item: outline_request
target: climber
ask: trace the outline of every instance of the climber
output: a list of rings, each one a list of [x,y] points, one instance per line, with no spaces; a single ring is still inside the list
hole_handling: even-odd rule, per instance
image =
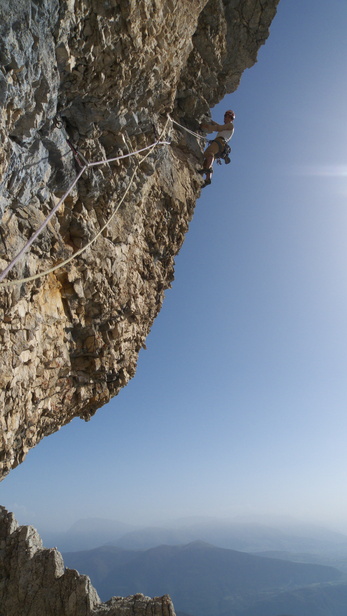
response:
[[[227,143],[232,137],[234,130],[233,121],[235,118],[235,113],[231,110],[227,110],[224,115],[224,124],[220,125],[212,120],[208,123],[203,123],[200,125],[200,129],[208,133],[218,131],[216,138],[210,142],[210,144],[204,152],[204,160],[202,169],[198,171],[201,175],[206,175],[205,181],[202,187],[204,187],[210,184],[213,172],[213,164],[215,157],[219,158],[221,157],[225,159],[225,162],[231,162],[227,155],[231,151]]]

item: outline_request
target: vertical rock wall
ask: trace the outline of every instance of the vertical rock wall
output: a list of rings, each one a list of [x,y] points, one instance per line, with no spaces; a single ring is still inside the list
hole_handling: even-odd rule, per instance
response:
[[[21,258],[0,287],[0,477],[23,460],[28,450],[46,435],[57,430],[76,416],[87,419],[121,389],[135,373],[137,357],[174,276],[174,259],[183,242],[202,183],[196,170],[201,164],[201,142],[168,121],[168,114],[196,131],[203,116],[209,114],[209,108],[237,86],[243,70],[254,63],[259,46],[264,43],[279,0],[15,0],[0,0],[0,136],[3,146],[0,153],[0,270],[4,269],[54,207],[80,169],[65,138],[71,141],[89,162],[117,156],[154,144],[159,134],[172,145],[157,145],[142,162],[140,156],[88,169],[27,253]],[[40,278],[8,287],[5,283],[39,274]],[[43,273],[71,256],[74,260],[50,273]],[[95,242],[78,256],[74,256],[99,234]],[[62,129],[53,122],[58,113]]]

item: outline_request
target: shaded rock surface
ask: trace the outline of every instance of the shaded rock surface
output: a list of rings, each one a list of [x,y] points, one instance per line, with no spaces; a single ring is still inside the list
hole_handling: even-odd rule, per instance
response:
[[[138,355],[174,276],[174,259],[183,242],[202,183],[196,170],[201,164],[201,142],[168,121],[168,114],[194,131],[214,103],[237,87],[243,70],[255,62],[258,49],[265,41],[279,0],[15,0],[0,0],[0,216],[0,270],[4,269],[52,209],[80,170],[66,141],[68,137],[89,162],[126,154],[154,143],[158,135],[171,138],[171,145],[157,145],[140,165],[140,156],[88,169],[36,241],[5,279],[16,280],[45,272],[71,256],[100,234],[94,243],[66,265],[35,280],[12,286],[0,285],[0,404],[1,478],[24,459],[29,449],[77,415],[86,420],[124,386],[134,374]],[[57,128],[53,120],[58,113],[64,128]]]
[[[65,569],[61,554],[55,549],[45,549],[36,530],[30,526],[19,526],[11,513],[0,507],[0,612],[2,616],[74,616],[176,616],[169,596],[150,598],[140,594],[124,598],[115,596],[105,603],[101,602],[88,577],[72,569]]]

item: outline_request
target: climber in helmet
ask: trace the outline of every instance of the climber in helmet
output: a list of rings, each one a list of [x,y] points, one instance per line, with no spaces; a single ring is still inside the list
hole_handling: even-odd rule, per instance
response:
[[[224,124],[219,124],[211,120],[209,123],[202,123],[199,128],[208,133],[218,131],[216,138],[212,141],[205,151],[204,156],[203,168],[198,172],[202,175],[205,175],[205,182],[202,187],[204,187],[210,184],[213,172],[213,164],[215,157],[220,158],[220,157],[225,158],[225,162],[230,162],[230,158],[226,159],[227,155],[230,151],[229,146],[227,146],[227,142],[231,139],[234,131],[233,121],[235,118],[235,113],[231,110],[227,110],[224,115]]]

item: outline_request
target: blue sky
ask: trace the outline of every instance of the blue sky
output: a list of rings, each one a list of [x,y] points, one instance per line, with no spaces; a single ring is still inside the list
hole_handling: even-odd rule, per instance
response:
[[[88,423],[77,420],[41,442],[1,484],[0,502],[14,512],[20,523],[31,523],[39,529],[67,528],[78,518],[105,517],[138,524],[191,515],[230,517],[241,514],[279,514],[325,522],[347,531],[346,453],[347,413],[347,203],[346,44],[347,3],[342,0],[281,0],[267,43],[260,50],[257,64],[244,73],[238,90],[212,111],[213,120],[221,121],[225,109],[232,108],[236,114],[230,166],[216,167],[212,185],[203,191],[183,247],[177,259],[175,280],[140,357],[136,376],[126,388]]]

